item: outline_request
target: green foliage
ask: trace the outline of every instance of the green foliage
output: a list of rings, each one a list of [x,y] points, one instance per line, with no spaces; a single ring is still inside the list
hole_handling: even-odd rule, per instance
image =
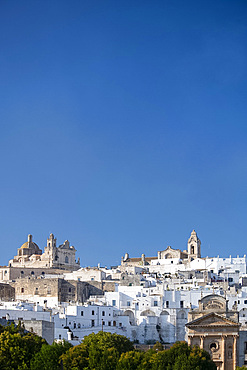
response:
[[[156,360],[157,352],[152,349],[151,349],[144,353],[143,358],[141,364],[138,368],[138,370],[152,370],[155,362]]]
[[[153,347],[153,350],[159,352],[157,351],[161,351],[164,350],[163,345],[159,342],[157,341]]]
[[[3,331],[0,335],[0,369],[17,369],[19,370],[24,369],[29,369],[32,356],[37,352],[46,341],[32,333],[23,334],[16,332],[16,327],[14,330],[13,326],[9,326],[11,327],[6,327],[6,331]]]
[[[103,350],[111,347],[115,348],[119,356],[123,353],[134,349],[132,342],[127,338],[124,336],[101,331],[97,333],[98,334],[93,333],[85,337],[82,343],[89,349],[92,345],[95,345],[97,349]]]
[[[24,329],[21,325],[15,326],[12,324],[6,327],[0,326],[0,370],[12,370],[60,370],[62,365],[64,370],[216,370],[216,366],[212,361],[209,354],[198,347],[189,347],[186,342],[177,342],[169,350],[163,350],[163,346],[157,342],[153,348],[146,352],[141,352],[134,350],[132,343],[124,336],[102,332],[95,334],[91,334],[84,338],[82,344],[74,347],[69,343],[65,341],[48,345],[45,340],[32,333],[26,333]],[[237,368],[239,370],[243,368]]]
[[[96,334],[93,333],[85,337],[81,345],[75,347],[62,356],[63,364],[65,370],[78,370],[82,369],[107,370],[116,370],[117,365],[121,354],[130,351],[134,349],[132,343],[126,337],[119,335],[106,332],[100,332]]]
[[[137,370],[141,364],[144,354],[143,352],[133,351],[128,351],[130,352],[123,353],[120,358],[118,362],[116,370]]]
[[[87,347],[83,344],[81,344],[71,348],[59,358],[63,361],[63,366],[64,370],[78,370],[86,368],[88,368],[89,364],[88,352]]]
[[[146,353],[138,370],[203,370],[216,370],[216,366],[210,358],[210,356],[207,352],[197,347],[190,348],[186,342],[176,342],[170,349],[156,352],[158,351],[151,350]]]
[[[61,364],[60,366],[61,361],[60,357],[72,347],[72,346],[69,342],[64,341],[57,343],[55,342],[51,345],[45,344],[41,347],[40,351],[34,356],[33,357],[31,361],[31,370],[35,370],[39,369],[46,370],[60,370],[61,368]]]

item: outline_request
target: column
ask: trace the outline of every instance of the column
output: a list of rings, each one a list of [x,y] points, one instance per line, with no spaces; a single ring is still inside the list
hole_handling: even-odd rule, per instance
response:
[[[225,340],[226,336],[224,335],[223,334],[221,338],[222,348],[222,363],[223,361],[222,366],[222,370],[225,370],[226,354],[225,353]]]
[[[204,343],[204,337],[202,334],[200,337],[200,348],[203,349]]]
[[[233,337],[233,369],[235,369],[237,365],[237,337],[239,336],[235,335]]]

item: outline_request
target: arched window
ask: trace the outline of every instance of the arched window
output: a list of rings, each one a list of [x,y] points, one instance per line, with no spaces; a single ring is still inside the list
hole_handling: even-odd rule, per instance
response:
[[[65,259],[65,263],[68,263],[69,261],[68,256],[66,256]]]

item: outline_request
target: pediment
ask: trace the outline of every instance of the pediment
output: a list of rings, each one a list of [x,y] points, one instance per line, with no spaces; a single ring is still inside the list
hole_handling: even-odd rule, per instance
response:
[[[235,327],[240,325],[240,324],[230,319],[216,313],[210,313],[194,320],[186,324],[189,328],[198,327]]]
[[[158,252],[158,256],[160,256],[160,258],[180,258],[181,254],[181,251],[178,249],[174,249],[170,246],[168,246],[165,250]]]

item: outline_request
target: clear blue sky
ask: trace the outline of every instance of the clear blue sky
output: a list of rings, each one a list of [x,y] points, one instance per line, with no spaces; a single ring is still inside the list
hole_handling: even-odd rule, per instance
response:
[[[244,255],[247,251],[247,101],[247,1],[239,0],[112,1],[54,0],[6,1],[0,0],[0,170],[0,225],[1,265],[5,265],[31,233],[36,243],[43,249],[50,231],[54,233],[60,245],[66,238],[75,246],[82,266],[100,264],[109,266],[119,263],[122,255],[127,251],[132,256],[153,255],[169,246],[185,250],[191,230],[195,228],[202,242],[202,256],[215,256]]]

